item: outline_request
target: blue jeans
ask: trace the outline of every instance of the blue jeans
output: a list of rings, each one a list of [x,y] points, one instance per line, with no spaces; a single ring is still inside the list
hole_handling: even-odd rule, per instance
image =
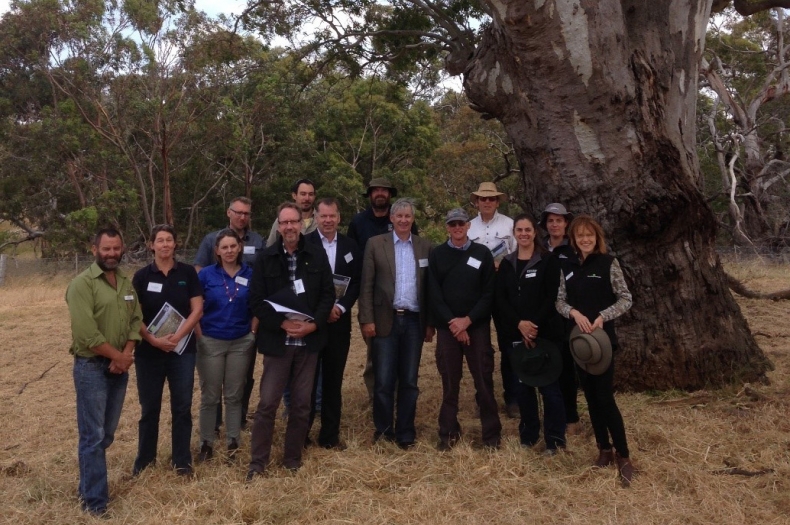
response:
[[[100,513],[106,510],[109,499],[109,494],[105,451],[114,440],[114,434],[118,425],[128,382],[128,373],[120,374],[111,374],[108,370],[110,360],[102,357],[87,358],[75,357],[73,375],[76,395],[77,422],[79,437],[78,453],[80,477],[78,492],[83,509],[95,513]]]
[[[418,373],[424,336],[420,326],[420,319],[418,314],[395,315],[391,333],[385,337],[374,337],[373,342],[373,364],[375,380],[373,412],[376,439],[382,437],[406,444],[414,443],[416,436],[414,423],[418,393]],[[393,418],[396,402],[395,393],[397,383],[397,417]]]
[[[138,395],[141,408],[141,415],[138,425],[138,451],[132,472],[137,473],[156,461],[160,416],[164,383],[168,382],[170,398],[172,454],[171,465],[177,469],[189,469],[192,463],[190,444],[192,429],[192,417],[191,413],[196,357],[196,353],[186,353],[179,355],[173,352],[164,352],[158,349],[145,348],[137,351],[135,360]]]

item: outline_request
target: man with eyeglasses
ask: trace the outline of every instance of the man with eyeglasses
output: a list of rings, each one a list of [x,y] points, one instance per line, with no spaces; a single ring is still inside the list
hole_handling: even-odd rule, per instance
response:
[[[439,416],[439,451],[449,451],[461,438],[461,428],[457,417],[460,386],[465,358],[474,384],[482,428],[482,442],[485,447],[494,449],[500,446],[502,425],[499,418],[493,383],[494,358],[491,350],[490,319],[493,302],[495,272],[493,255],[485,246],[471,241],[467,235],[470,225],[467,213],[461,207],[448,211],[445,222],[449,240],[434,249],[429,257],[428,286],[428,301],[432,315],[431,319],[437,331],[436,365],[442,379],[443,396]]]
[[[260,319],[259,330],[256,340],[257,352],[263,354],[263,370],[260,382],[260,397],[253,424],[251,440],[251,459],[246,480],[250,481],[267,470],[270,463],[275,424],[275,416],[286,387],[290,383],[291,405],[284,438],[282,464],[287,470],[296,471],[302,466],[302,452],[309,429],[312,394],[319,352],[326,344],[328,335],[327,324],[336,299],[332,270],[325,251],[319,246],[307,241],[301,233],[301,210],[296,204],[288,202],[280,205],[277,212],[280,241],[262,251],[253,270],[249,304],[251,312]],[[313,316],[309,318],[277,312],[268,300],[276,294],[282,295],[299,305],[302,313]]]
[[[291,195],[292,201],[296,204],[300,211],[300,218],[301,234],[307,235],[315,231],[318,225],[315,216],[314,204],[316,196],[315,185],[310,179],[303,178],[296,181],[291,188]],[[277,242],[281,235],[278,228],[278,222],[275,218],[265,245],[270,246]]]
[[[229,219],[229,228],[235,231],[243,241],[243,260],[248,266],[253,267],[256,259],[257,253],[265,247],[262,236],[250,229],[251,209],[252,202],[249,198],[240,196],[232,199],[226,213]],[[203,239],[193,262],[197,273],[202,268],[216,263],[216,259],[214,249],[217,236],[220,230],[208,233]],[[242,402],[242,412],[241,429],[246,428],[247,417],[250,397],[254,384],[254,372],[255,360],[252,360],[247,376]],[[222,403],[219,403],[217,411],[216,429],[217,433],[222,424]]]
[[[494,258],[496,269],[502,258],[515,250],[516,246],[513,230],[513,219],[498,212],[498,206],[508,198],[503,192],[498,191],[494,182],[482,182],[477,191],[471,193],[470,199],[478,210],[478,215],[471,220],[468,235],[472,241],[486,246],[491,252]],[[501,372],[503,384],[505,408],[506,414],[511,418],[520,418],[517,398],[518,386],[518,378],[512,370],[509,357],[509,343],[505,341],[498,341],[501,354]],[[494,310],[493,319],[499,335],[498,316]]]

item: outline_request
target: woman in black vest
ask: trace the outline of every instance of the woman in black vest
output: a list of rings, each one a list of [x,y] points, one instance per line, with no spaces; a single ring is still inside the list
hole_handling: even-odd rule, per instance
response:
[[[623,273],[617,260],[607,253],[603,230],[593,218],[584,215],[575,218],[570,224],[569,235],[571,245],[578,256],[578,260],[564,259],[562,263],[562,275],[556,303],[557,309],[563,316],[572,320],[582,333],[589,334],[600,327],[605,331],[611,342],[613,357],[608,367],[599,375],[589,374],[579,367],[580,379],[588,405],[590,417],[599,451],[595,467],[605,467],[616,462],[622,479],[627,484],[632,480],[634,469],[630,461],[623,420],[614,398],[613,386],[614,368],[614,356],[618,347],[613,320],[629,310],[633,300],[624,279]]]
[[[559,346],[564,336],[563,319],[558,315],[554,305],[560,279],[559,259],[551,255],[536,238],[537,230],[535,221],[529,215],[523,214],[514,218],[513,232],[517,243],[517,250],[506,256],[500,264],[496,282],[496,305],[501,317],[502,340],[513,343],[522,342],[529,347],[534,347],[537,336],[546,339]],[[553,455],[565,447],[565,413],[562,394],[557,379],[549,384],[538,388],[543,400],[544,410],[544,438],[546,445],[545,455]],[[539,440],[540,422],[535,388],[519,382],[518,400],[520,413],[519,435],[522,446],[531,447]]]

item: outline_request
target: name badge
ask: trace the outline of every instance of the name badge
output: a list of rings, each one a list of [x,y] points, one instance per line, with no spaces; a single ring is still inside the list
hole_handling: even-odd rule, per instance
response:
[[[351,252],[348,252],[344,257],[344,259],[346,263],[350,263],[353,259],[353,256]]]
[[[574,274],[575,273],[571,272],[565,277],[566,281],[572,278]]]
[[[428,267],[428,259],[419,259],[418,262],[420,268],[423,268]]]
[[[468,265],[476,269],[480,269],[481,261],[473,257],[470,257],[467,262]]]
[[[246,255],[254,255],[256,252],[256,247],[254,246],[247,246],[245,245],[243,249],[243,254]]]
[[[125,301],[134,301],[135,298],[134,295],[125,295],[124,298]]]
[[[293,282],[294,290],[297,295],[305,292],[304,284],[302,279],[298,279],[294,281]]]
[[[147,291],[152,292],[161,293],[161,292],[163,288],[163,284],[161,283],[149,282],[148,284]]]
[[[235,282],[243,286],[248,286],[248,279],[241,276],[238,276],[235,278]]]
[[[566,255],[562,254],[561,253],[558,257],[558,258],[563,259],[567,259],[568,257]]]
[[[536,277],[537,273],[537,270],[527,270],[526,274],[525,274],[524,278],[532,278]]]

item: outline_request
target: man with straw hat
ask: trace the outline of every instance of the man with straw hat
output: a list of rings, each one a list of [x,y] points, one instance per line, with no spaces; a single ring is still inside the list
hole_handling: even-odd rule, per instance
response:
[[[495,182],[481,182],[477,191],[472,192],[470,196],[471,201],[478,210],[478,215],[471,220],[468,235],[471,241],[485,245],[492,253],[497,268],[502,258],[515,250],[516,246],[515,239],[513,235],[513,219],[497,212],[499,205],[507,199],[506,194],[497,190]],[[498,337],[498,342],[501,354],[501,371],[504,393],[505,410],[509,418],[520,418],[518,402],[518,379],[512,370],[509,356],[510,342],[501,340],[499,336],[501,332],[497,312],[493,311],[493,317]]]

